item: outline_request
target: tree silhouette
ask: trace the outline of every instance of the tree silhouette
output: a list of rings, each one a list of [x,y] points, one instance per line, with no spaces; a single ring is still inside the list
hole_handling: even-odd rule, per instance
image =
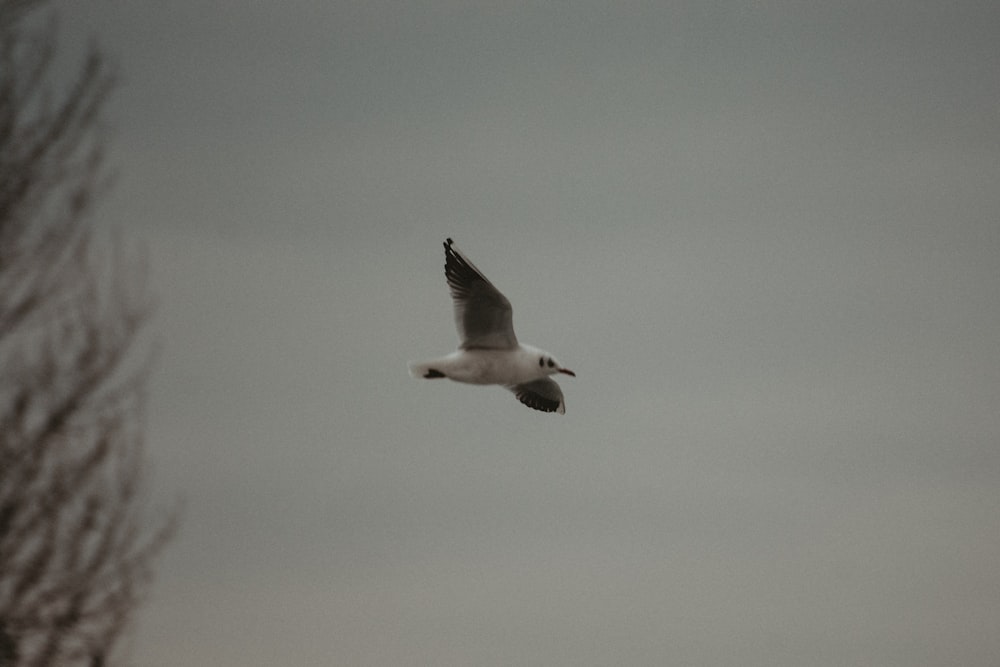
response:
[[[97,243],[91,220],[92,206],[107,184],[102,164],[100,112],[114,84],[102,51],[92,45],[66,94],[53,96],[49,84],[56,45],[55,23],[34,20],[48,0],[0,0],[0,667],[44,665],[105,665],[150,585],[152,561],[173,532],[174,514],[151,523],[145,518],[143,408],[149,356],[131,351],[151,306],[139,265],[118,243]]]

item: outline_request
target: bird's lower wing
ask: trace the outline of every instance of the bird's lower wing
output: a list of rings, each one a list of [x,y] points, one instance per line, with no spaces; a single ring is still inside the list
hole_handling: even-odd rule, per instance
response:
[[[545,378],[521,384],[506,387],[512,391],[520,402],[531,408],[545,412],[557,412],[561,414],[565,414],[565,405],[562,392],[558,384],[549,378]]]

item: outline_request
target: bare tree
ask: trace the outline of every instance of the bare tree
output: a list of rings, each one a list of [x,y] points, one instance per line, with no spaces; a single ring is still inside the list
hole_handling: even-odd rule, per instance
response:
[[[138,267],[116,243],[98,243],[91,221],[92,205],[107,181],[102,166],[100,113],[114,82],[101,50],[92,45],[66,94],[54,96],[49,88],[56,45],[55,23],[36,20],[48,0],[0,0],[0,667],[44,665],[105,665],[111,657],[150,583],[152,561],[174,529],[173,513],[151,523],[145,518],[143,409],[148,355],[131,352],[151,303]]]

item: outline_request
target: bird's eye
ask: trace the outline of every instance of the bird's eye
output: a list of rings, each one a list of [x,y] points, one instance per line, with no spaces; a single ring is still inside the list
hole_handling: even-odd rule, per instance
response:
[[[553,368],[555,365],[552,359],[550,358],[547,363],[548,367]]]
[[[544,367],[544,357],[540,357],[539,360],[539,365],[540,367]]]

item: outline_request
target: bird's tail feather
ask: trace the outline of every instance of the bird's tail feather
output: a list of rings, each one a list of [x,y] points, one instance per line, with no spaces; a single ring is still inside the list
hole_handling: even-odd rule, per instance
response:
[[[437,361],[426,361],[422,362],[409,362],[409,371],[412,376],[416,378],[423,378],[427,379],[442,378],[447,377],[442,371],[436,368]]]

